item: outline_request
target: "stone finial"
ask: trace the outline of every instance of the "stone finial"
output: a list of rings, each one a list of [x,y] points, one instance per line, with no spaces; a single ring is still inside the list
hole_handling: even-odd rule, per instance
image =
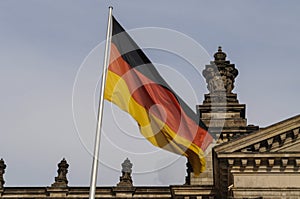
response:
[[[68,169],[69,165],[65,159],[64,157],[63,159],[58,165],[58,169],[57,171],[58,175],[59,176],[55,177],[55,182],[50,186],[55,187],[67,187],[68,183],[67,177],[66,174],[68,173]]]
[[[132,177],[131,179],[132,167],[133,165],[127,157],[126,159],[122,164],[122,176],[120,178],[120,182],[116,185],[119,187],[131,187],[133,186]]]
[[[3,159],[1,159],[0,162],[0,189],[4,187],[3,186],[5,183],[3,175],[5,173],[6,165],[7,164],[5,164]]]
[[[210,94],[221,93],[219,92],[224,93],[231,94],[234,87],[234,83],[235,79],[238,74],[238,70],[236,69],[234,64],[230,64],[230,63],[231,62],[226,60],[226,53],[223,52],[221,47],[219,47],[217,52],[214,55],[215,60],[210,63],[212,64],[206,66],[202,73],[205,78],[207,83],[207,87],[210,92]]]
[[[222,50],[222,48],[220,45],[218,48],[218,53],[217,51],[214,55],[215,61],[225,61],[226,59],[226,55],[227,57],[226,52],[225,54]]]

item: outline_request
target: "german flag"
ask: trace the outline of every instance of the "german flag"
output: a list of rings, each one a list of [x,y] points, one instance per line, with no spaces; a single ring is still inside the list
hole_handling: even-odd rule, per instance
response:
[[[175,153],[186,156],[193,168],[195,175],[199,174],[205,170],[205,161],[203,153],[208,146],[212,141],[212,137],[207,131],[206,127],[199,118],[188,106],[170,87],[164,80],[144,53],[113,16],[111,45],[110,52],[110,62],[106,82],[105,95],[105,99],[109,100],[131,115],[137,122],[141,132],[153,145]]]

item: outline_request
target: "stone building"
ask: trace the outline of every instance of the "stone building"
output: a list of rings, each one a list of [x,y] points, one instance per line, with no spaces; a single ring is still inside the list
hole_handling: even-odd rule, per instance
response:
[[[209,131],[216,140],[212,149],[206,156],[207,170],[198,177],[194,177],[192,169],[188,163],[186,181],[184,185],[152,187],[154,186],[134,186],[131,175],[132,167],[130,160],[126,159],[122,165],[120,181],[115,187],[97,187],[96,198],[167,198],[190,199],[200,198],[204,199],[221,198],[256,198],[273,199],[288,198],[293,199],[300,198],[300,138],[299,134],[300,124],[300,115],[288,119],[265,128],[247,124],[245,104],[240,104],[236,94],[232,92],[238,71],[235,65],[226,60],[226,55],[219,46],[218,52],[214,53],[214,59],[203,71],[209,93],[205,95],[203,103],[197,106],[197,111],[202,121],[209,127]],[[4,160],[0,159],[0,198],[88,198],[89,192],[89,187],[69,187],[67,176],[69,165],[64,158],[58,165],[58,175],[54,179],[54,183],[48,187],[5,187],[5,180],[4,175],[6,166]]]

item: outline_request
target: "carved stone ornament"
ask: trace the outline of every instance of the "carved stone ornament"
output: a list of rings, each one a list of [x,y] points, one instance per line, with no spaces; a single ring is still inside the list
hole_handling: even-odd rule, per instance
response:
[[[68,169],[69,165],[65,159],[64,157],[63,159],[58,165],[58,169],[57,171],[58,175],[59,176],[55,177],[55,181],[52,185],[52,187],[67,187],[68,183],[67,177],[66,174],[68,173]]]
[[[220,92],[224,92],[230,94],[231,94],[233,89],[234,89],[234,83],[235,79],[238,74],[238,70],[236,69],[234,64],[230,64],[230,61],[226,61],[226,54],[223,52],[221,47],[219,47],[217,52],[214,55],[215,61],[211,62],[211,64],[210,65],[206,65],[206,67],[203,71],[203,75],[205,78],[207,83],[207,87],[211,94],[212,94]]]
[[[131,175],[132,171],[132,167],[133,165],[127,157],[126,159],[122,164],[122,176],[120,178],[120,182],[116,185],[119,187],[132,187],[133,185]]]
[[[3,159],[1,159],[0,162],[0,189],[3,188],[4,184],[5,184],[4,177],[3,176],[5,172],[6,164],[5,164]]]

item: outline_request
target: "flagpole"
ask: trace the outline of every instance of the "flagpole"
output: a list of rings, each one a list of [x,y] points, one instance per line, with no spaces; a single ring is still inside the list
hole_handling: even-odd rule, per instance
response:
[[[105,49],[104,59],[103,66],[102,81],[100,93],[100,98],[98,112],[97,120],[97,124],[95,140],[94,148],[93,161],[91,174],[90,185],[89,199],[95,199],[95,196],[97,179],[98,163],[99,163],[98,159],[100,146],[101,135],[102,121],[103,116],[104,96],[105,87],[107,72],[107,70],[109,62],[109,53],[110,43],[112,32],[111,28],[112,24],[112,11],[113,7],[111,5],[109,8],[108,20]]]

